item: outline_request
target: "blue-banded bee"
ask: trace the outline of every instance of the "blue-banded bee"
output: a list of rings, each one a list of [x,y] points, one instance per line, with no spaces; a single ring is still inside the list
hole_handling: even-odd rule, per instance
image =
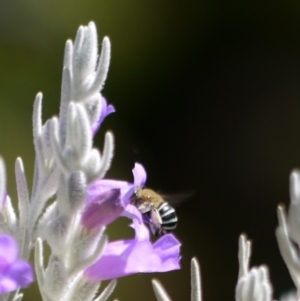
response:
[[[172,231],[176,228],[178,220],[174,208],[169,205],[163,198],[162,196],[150,189],[146,188],[138,188],[132,198],[132,202],[143,215],[145,220],[149,223],[151,231],[156,236],[161,236]]]

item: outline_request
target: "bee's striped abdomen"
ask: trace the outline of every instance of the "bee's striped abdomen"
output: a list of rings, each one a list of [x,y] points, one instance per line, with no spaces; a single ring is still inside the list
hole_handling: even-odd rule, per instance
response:
[[[176,227],[177,225],[178,219],[175,212],[174,208],[173,208],[166,202],[162,202],[157,209],[159,213],[162,220],[162,228],[167,232],[173,231]]]

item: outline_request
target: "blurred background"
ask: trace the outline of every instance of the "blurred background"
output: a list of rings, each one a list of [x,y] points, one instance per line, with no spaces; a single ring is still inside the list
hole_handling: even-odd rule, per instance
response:
[[[132,180],[131,170],[135,162],[141,162],[148,172],[148,187],[172,194],[195,190],[196,194],[177,208],[179,223],[175,234],[182,243],[182,270],[163,274],[140,274],[120,279],[113,297],[122,301],[141,300],[155,300],[150,281],[154,277],[162,282],[174,301],[190,299],[190,260],[194,255],[200,260],[204,301],[233,300],[238,270],[237,254],[239,233],[246,233],[253,243],[252,265],[268,264],[276,298],[293,287],[289,274],[280,256],[274,234],[277,225],[276,208],[279,203],[288,203],[289,174],[294,167],[300,167],[300,3],[296,1],[170,0],[116,0],[4,1],[0,3],[0,152],[6,161],[10,194],[15,199],[14,163],[16,156],[22,156],[28,177],[32,179],[34,154],[32,143],[31,123],[32,105],[36,92],[44,92],[43,113],[44,120],[58,113],[64,44],[67,39],[74,39],[78,26],[93,20],[97,24],[99,39],[108,34],[112,43],[112,63],[103,94],[118,112],[108,117],[97,135],[95,144],[102,149],[104,131],[113,130],[116,140],[116,151],[112,166],[107,177]],[[124,219],[109,226],[108,233],[111,240],[132,235]],[[36,286],[32,285],[25,294],[25,300],[40,300]]]

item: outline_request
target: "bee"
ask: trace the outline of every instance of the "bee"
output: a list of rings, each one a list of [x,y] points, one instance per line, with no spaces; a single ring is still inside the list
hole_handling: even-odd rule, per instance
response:
[[[172,231],[176,228],[178,220],[174,208],[170,206],[168,202],[166,202],[162,196],[151,189],[139,187],[137,188],[133,197],[132,198],[132,202],[143,215],[144,219],[150,226],[152,233],[156,236],[161,236]]]

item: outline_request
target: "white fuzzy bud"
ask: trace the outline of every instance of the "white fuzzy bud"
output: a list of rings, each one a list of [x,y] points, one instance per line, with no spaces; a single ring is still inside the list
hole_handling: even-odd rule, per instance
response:
[[[67,248],[69,231],[70,219],[71,218],[65,215],[64,216],[60,216],[50,221],[42,231],[42,237],[46,240],[50,247],[53,255],[54,254],[60,256],[64,255]]]
[[[44,289],[43,291],[46,296],[52,301],[61,300],[62,296],[64,295],[67,288],[66,286],[67,282],[67,274],[64,265],[58,257],[54,255],[51,255],[50,257],[48,266],[45,272]]]
[[[291,173],[290,180],[290,198],[291,200],[288,213],[288,229],[289,235],[300,247],[300,174],[299,170],[295,170]]]
[[[236,289],[236,301],[272,301],[272,288],[269,280],[268,271],[267,267],[262,266],[258,268],[253,268],[244,276],[239,279]]]
[[[90,121],[90,124],[93,125],[99,118],[102,107],[102,103],[101,99],[102,97],[100,93],[96,93],[96,94],[92,96],[89,100],[84,103],[84,105]]]
[[[80,171],[76,171],[71,174],[68,180],[68,188],[67,186],[68,193],[68,200],[70,204],[70,208],[74,210],[81,208],[86,198],[86,188],[87,190],[86,179],[84,173]]]

